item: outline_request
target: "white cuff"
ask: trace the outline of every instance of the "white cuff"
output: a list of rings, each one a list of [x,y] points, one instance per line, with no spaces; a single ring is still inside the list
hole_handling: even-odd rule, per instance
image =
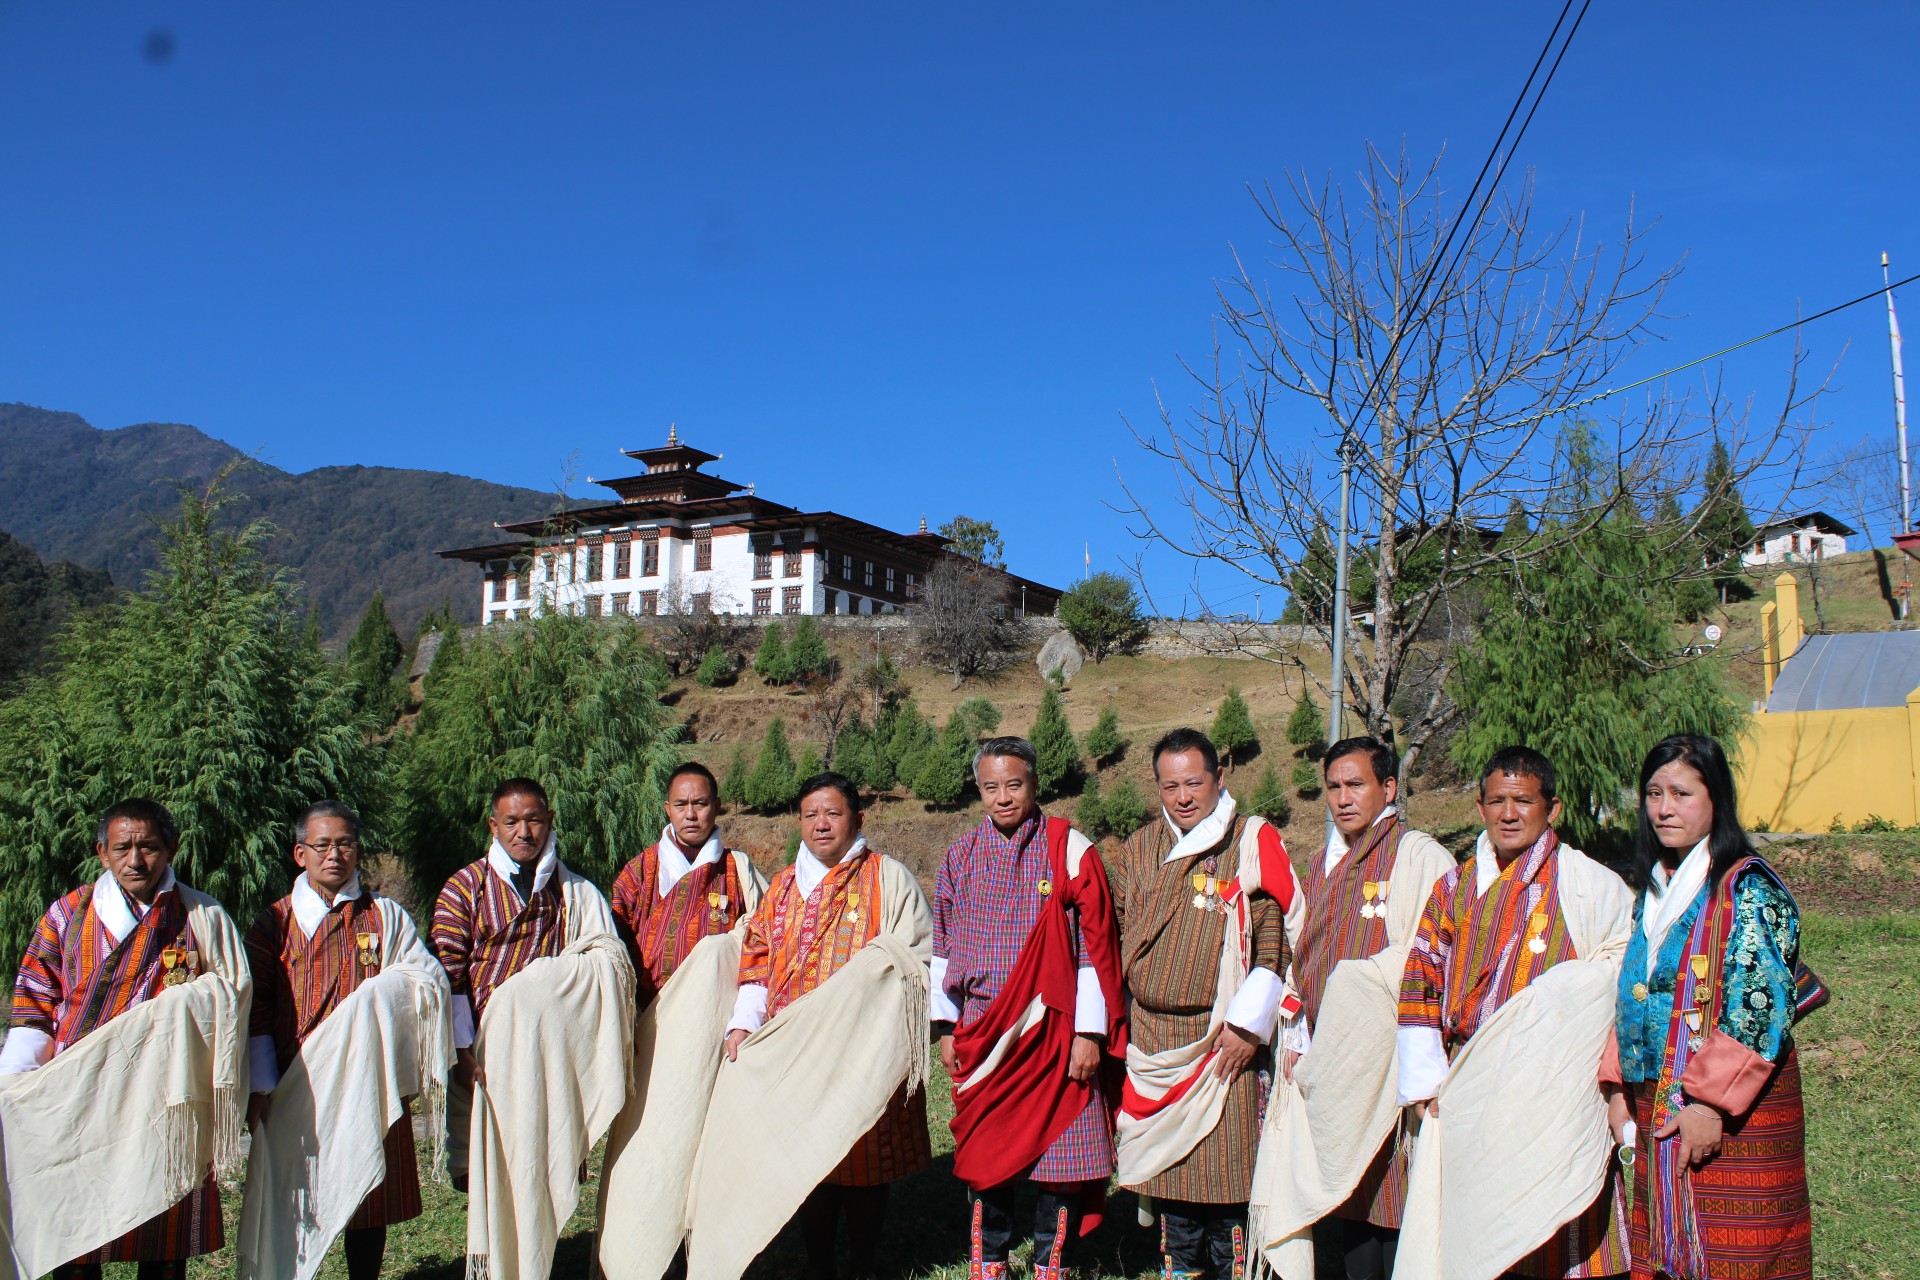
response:
[[[46,1064],[53,1057],[54,1043],[50,1035],[36,1028],[19,1026],[8,1031],[0,1048],[0,1076],[30,1071]]]
[[[1280,1042],[1281,1047],[1302,1057],[1309,1051],[1312,1037],[1303,1011],[1283,1020],[1281,1027]]]
[[[936,955],[930,961],[929,1011],[930,1022],[958,1023],[961,1013],[946,992],[945,982],[949,964],[948,958]]]
[[[475,1039],[475,1031],[471,1000],[468,995],[462,994],[454,996],[452,1008],[454,1043],[456,1050],[470,1047]]]
[[[1074,1029],[1076,1033],[1104,1037],[1108,1030],[1108,1010],[1096,969],[1091,964],[1078,967]]]
[[[249,1091],[255,1093],[271,1093],[279,1084],[281,1076],[278,1064],[275,1040],[271,1035],[256,1035],[249,1038]]]
[[[1284,983],[1276,972],[1264,967],[1255,967],[1249,972],[1232,998],[1225,1013],[1225,1022],[1252,1034],[1263,1043],[1271,1042],[1281,1001],[1285,993]]]
[[[1433,1098],[1448,1072],[1449,1066],[1439,1030],[1431,1027],[1402,1027],[1397,1029],[1398,1069],[1398,1104],[1404,1106]]]
[[[758,1031],[765,1022],[768,999],[768,988],[759,984],[741,984],[738,989],[733,1014],[726,1028],[728,1032],[744,1030],[750,1033]]]

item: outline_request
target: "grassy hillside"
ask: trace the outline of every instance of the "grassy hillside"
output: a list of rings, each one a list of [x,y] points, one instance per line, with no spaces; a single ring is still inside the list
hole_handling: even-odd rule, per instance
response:
[[[235,510],[241,518],[265,517],[280,531],[269,553],[301,575],[325,636],[338,642],[348,635],[375,589],[382,589],[395,624],[408,635],[427,611],[450,598],[459,617],[477,621],[477,574],[471,566],[438,559],[442,549],[499,540],[492,522],[537,515],[552,507],[554,495],[432,471],[349,466],[294,473],[254,463],[235,482],[246,498]],[[98,430],[76,415],[16,404],[0,405],[0,506],[8,529],[47,558],[107,571],[116,582],[133,587],[156,562],[152,520],[168,517],[178,504],[175,482],[202,483],[242,454],[234,447],[181,424],[145,424],[113,430]]]

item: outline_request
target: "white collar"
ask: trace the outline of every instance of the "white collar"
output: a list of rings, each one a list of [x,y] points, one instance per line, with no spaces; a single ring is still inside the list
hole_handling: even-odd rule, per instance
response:
[[[795,881],[803,897],[810,897],[812,893],[826,877],[829,871],[828,866],[817,857],[803,840],[796,854],[795,863]],[[847,862],[866,850],[867,842],[864,836],[860,836],[841,857],[840,862]]]
[[[559,866],[555,836],[550,832],[546,846],[537,862],[533,885],[529,897],[540,893],[553,877]],[[491,845],[487,859],[490,867],[498,876],[511,884],[514,871],[518,865],[496,839]]]
[[[1215,809],[1183,834],[1166,809],[1162,809],[1163,819],[1176,836],[1175,844],[1163,860],[1163,865],[1214,848],[1225,836],[1235,818],[1238,806],[1231,794],[1223,790]]]
[[[1643,909],[1643,930],[1647,943],[1647,966],[1649,977],[1654,972],[1659,954],[1668,933],[1706,886],[1711,863],[1709,839],[1702,839],[1688,852],[1670,878],[1663,864],[1657,861],[1653,866]]]
[[[329,912],[343,902],[357,899],[362,895],[357,870],[336,897],[331,907],[311,885],[307,873],[303,871],[295,880],[290,895],[292,913],[304,936],[310,939]]]
[[[1325,871],[1330,876],[1339,863],[1350,850],[1349,842],[1343,833],[1336,827],[1332,831],[1325,850]],[[1389,803],[1368,827],[1369,832],[1381,822],[1396,814],[1396,805]]]
[[[658,892],[661,899],[667,897],[674,886],[695,867],[719,863],[725,851],[717,829],[701,847],[696,857],[689,860],[673,837],[673,828],[670,823],[662,833],[657,849],[659,877]]]
[[[1476,876],[1476,897],[1483,897],[1501,873],[1501,868],[1487,832],[1483,830],[1476,842],[1474,860]]]
[[[112,943],[116,944],[130,935],[151,908],[151,904],[143,905],[128,898],[120,887],[110,871],[103,873],[96,882],[93,898],[96,914],[108,933]],[[176,888],[178,881],[170,865],[166,870],[155,895],[156,901],[159,896]]]

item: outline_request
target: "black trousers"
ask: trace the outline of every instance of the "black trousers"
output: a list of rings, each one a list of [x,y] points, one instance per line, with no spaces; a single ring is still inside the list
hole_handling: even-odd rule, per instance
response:
[[[1210,1276],[1212,1280],[1244,1280],[1247,1273],[1245,1249],[1246,1206],[1242,1204],[1204,1204],[1154,1199],[1153,1208],[1162,1222],[1162,1250],[1168,1269],[1175,1277]]]
[[[1038,1280],[1059,1280],[1071,1264],[1074,1245],[1078,1237],[1083,1216],[1078,1188],[1064,1192],[1039,1186],[1036,1195],[1033,1220],[1033,1271]],[[1011,1181],[983,1192],[967,1190],[971,1213],[970,1261],[982,1268],[1006,1263],[1012,1246],[1020,1181]]]
[[[1328,1216],[1313,1226],[1316,1280],[1391,1280],[1399,1230],[1377,1226],[1366,1221]]]
[[[864,1280],[874,1274],[875,1255],[887,1212],[890,1185],[856,1187],[822,1183],[803,1202],[799,1215],[809,1274],[815,1280],[833,1280],[839,1274],[836,1267],[836,1248],[839,1220],[844,1216],[848,1228],[849,1274],[855,1280]]]

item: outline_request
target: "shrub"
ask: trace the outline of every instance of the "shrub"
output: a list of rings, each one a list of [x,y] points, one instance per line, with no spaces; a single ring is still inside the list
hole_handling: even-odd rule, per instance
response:
[[[1058,692],[1049,687],[1045,692],[1029,737],[1037,756],[1036,784],[1039,796],[1043,800],[1058,795],[1079,770],[1079,746],[1067,722]]]
[[[1151,816],[1150,806],[1131,780],[1122,780],[1110,792],[1104,805],[1108,832],[1117,836],[1127,836],[1145,824]]]
[[[1087,734],[1084,741],[1085,754],[1098,766],[1103,765],[1120,753],[1128,743],[1119,733],[1117,710],[1110,706],[1103,710],[1095,726]]]
[[[745,745],[736,745],[721,783],[721,800],[731,806],[748,806],[747,782],[751,769]]]
[[[1290,817],[1290,805],[1285,787],[1270,763],[1265,770],[1260,782],[1251,794],[1244,806],[1247,812],[1260,815],[1276,825],[1284,825]]]
[[[785,667],[787,681],[803,681],[816,676],[824,677],[833,674],[834,661],[814,618],[803,614],[796,623],[792,637],[786,648]]]
[[[1248,707],[1237,688],[1230,687],[1216,714],[1208,736],[1231,770],[1236,755],[1257,744],[1257,737]]]
[[[965,747],[944,739],[919,755],[919,766],[912,780],[912,791],[916,798],[937,806],[953,805],[964,793],[968,782],[968,767],[970,756]]]
[[[1318,705],[1309,694],[1303,694],[1286,723],[1287,742],[1296,747],[1310,749],[1323,745],[1327,730]]]
[[[786,644],[784,626],[777,620],[766,627],[753,664],[754,671],[769,685],[779,685],[791,682],[793,675]]]
[[[1292,783],[1302,797],[1311,799],[1319,794],[1323,781],[1320,769],[1312,760],[1300,759],[1294,764],[1291,776]]]
[[[695,674],[695,681],[703,687],[715,687],[729,681],[733,673],[731,658],[725,650],[716,644],[709,648],[703,657]]]
[[[991,734],[1002,723],[1002,714],[995,704],[983,696],[975,696],[961,703],[953,714],[963,723],[965,736],[975,740]]]
[[[1087,779],[1083,787],[1075,813],[1074,821],[1081,831],[1090,838],[1097,840],[1105,834],[1105,819],[1106,813],[1099,778],[1094,776]]]
[[[790,806],[796,797],[799,782],[783,719],[776,716],[768,725],[761,749],[746,783],[745,795],[748,806],[765,813],[779,812]]]

